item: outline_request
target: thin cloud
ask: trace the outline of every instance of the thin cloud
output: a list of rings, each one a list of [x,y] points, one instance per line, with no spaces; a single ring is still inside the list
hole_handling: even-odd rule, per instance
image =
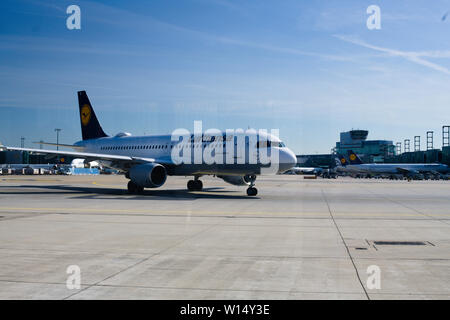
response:
[[[65,13],[66,10],[62,7],[53,3],[46,1],[28,0],[28,2],[37,6],[40,6],[52,9],[54,9],[61,12]]]
[[[196,0],[199,2],[206,3],[204,4],[214,5],[226,8],[231,10],[241,12],[242,14],[242,8],[236,5],[235,4],[225,0]]]
[[[172,32],[195,38],[201,41],[214,42],[229,46],[241,47],[259,50],[299,56],[315,57],[321,59],[335,61],[350,61],[355,58],[350,56],[335,54],[306,51],[301,49],[251,41],[225,36],[213,34],[205,31],[192,29],[169,22],[163,21],[148,15],[143,15],[107,5],[98,3],[88,3],[95,10],[103,14],[92,14],[91,20],[101,24],[113,25],[122,28],[128,28],[136,32],[146,33],[149,30],[163,30]],[[144,50],[139,50],[139,46],[120,50],[110,46],[103,47],[98,45],[93,47],[87,43],[79,43],[75,46],[67,40],[63,39],[52,39],[48,38],[0,36],[0,50],[44,51],[59,52],[76,52],[90,54],[114,54],[121,55],[144,56],[146,55]],[[61,8],[43,3],[38,1],[34,1],[35,4],[60,10]],[[154,26],[149,29],[149,25]]]
[[[414,52],[415,55],[418,56],[426,57],[431,58],[450,58],[450,50],[446,50],[442,51],[440,50],[438,51],[428,51]]]
[[[342,35],[335,35],[335,37],[343,41],[347,42],[363,47],[371,49],[377,51],[385,53],[391,56],[404,58],[409,61],[449,75],[450,75],[450,70],[445,67],[429,61],[422,58],[445,58],[450,57],[450,51],[438,51],[422,52],[404,51],[382,47],[372,45],[354,37]]]
[[[103,14],[94,15],[90,18],[99,23],[118,26],[121,28],[127,28],[131,29],[135,32],[138,30],[145,33],[150,29],[148,25],[152,24],[156,29],[159,28],[169,31],[181,34],[205,41],[217,42],[226,45],[250,48],[293,55],[315,57],[327,60],[342,61],[350,61],[354,58],[349,56],[312,52],[295,48],[285,47],[269,44],[259,43],[246,40],[213,34],[202,30],[197,30],[169,22],[163,21],[149,15],[144,15],[132,12],[119,8],[104,4],[96,3],[90,3],[90,5]]]

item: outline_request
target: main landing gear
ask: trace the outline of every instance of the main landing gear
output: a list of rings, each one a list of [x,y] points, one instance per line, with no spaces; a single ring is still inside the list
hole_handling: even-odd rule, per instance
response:
[[[196,179],[194,180],[189,180],[187,184],[187,187],[189,191],[201,191],[203,188],[203,184],[201,180]]]
[[[135,184],[135,183],[130,180],[128,183],[127,188],[129,193],[134,194],[134,193],[138,194],[142,194],[144,190],[144,188]]]

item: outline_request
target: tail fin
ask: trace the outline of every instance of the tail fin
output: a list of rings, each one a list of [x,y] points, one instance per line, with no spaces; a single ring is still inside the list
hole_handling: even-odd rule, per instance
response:
[[[78,91],[78,97],[79,107],[82,136],[83,140],[94,139],[103,137],[107,137],[107,136],[101,127],[98,121],[94,111],[91,104],[85,91]]]
[[[341,166],[345,167],[347,164],[347,160],[342,155],[338,154],[337,153],[337,158],[335,158],[336,162],[336,166],[340,167]]]
[[[350,164],[361,164],[363,163],[359,157],[351,150],[346,151],[348,152],[348,153]]]

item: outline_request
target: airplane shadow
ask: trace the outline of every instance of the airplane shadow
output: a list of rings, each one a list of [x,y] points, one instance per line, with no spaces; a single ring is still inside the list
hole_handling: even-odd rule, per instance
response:
[[[234,191],[226,190],[220,187],[205,188],[200,192],[190,192],[185,189],[174,189],[170,190],[158,189],[145,189],[143,193],[139,194],[130,194],[126,189],[119,189],[95,187],[85,187],[62,185],[22,185],[18,186],[0,186],[0,195],[19,195],[60,194],[73,195],[70,199],[94,199],[123,200],[138,200],[161,199],[168,198],[178,200],[214,199],[258,199],[258,197],[250,197],[246,195],[233,195]],[[36,191],[36,189],[42,189],[42,191]],[[17,191],[10,189],[18,189]],[[79,195],[73,194],[78,193]]]

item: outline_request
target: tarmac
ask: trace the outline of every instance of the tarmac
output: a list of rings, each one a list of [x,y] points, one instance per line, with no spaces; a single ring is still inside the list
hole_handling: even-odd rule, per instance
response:
[[[450,181],[400,181],[341,178],[334,180],[307,180],[299,176],[286,175],[259,177],[257,181],[258,197],[247,197],[244,187],[230,185],[217,178],[203,176],[204,191],[188,192],[186,188],[187,177],[168,177],[166,184],[158,189],[147,189],[143,195],[131,195],[126,192],[126,179],[122,176],[0,176],[0,299],[450,299]]]

